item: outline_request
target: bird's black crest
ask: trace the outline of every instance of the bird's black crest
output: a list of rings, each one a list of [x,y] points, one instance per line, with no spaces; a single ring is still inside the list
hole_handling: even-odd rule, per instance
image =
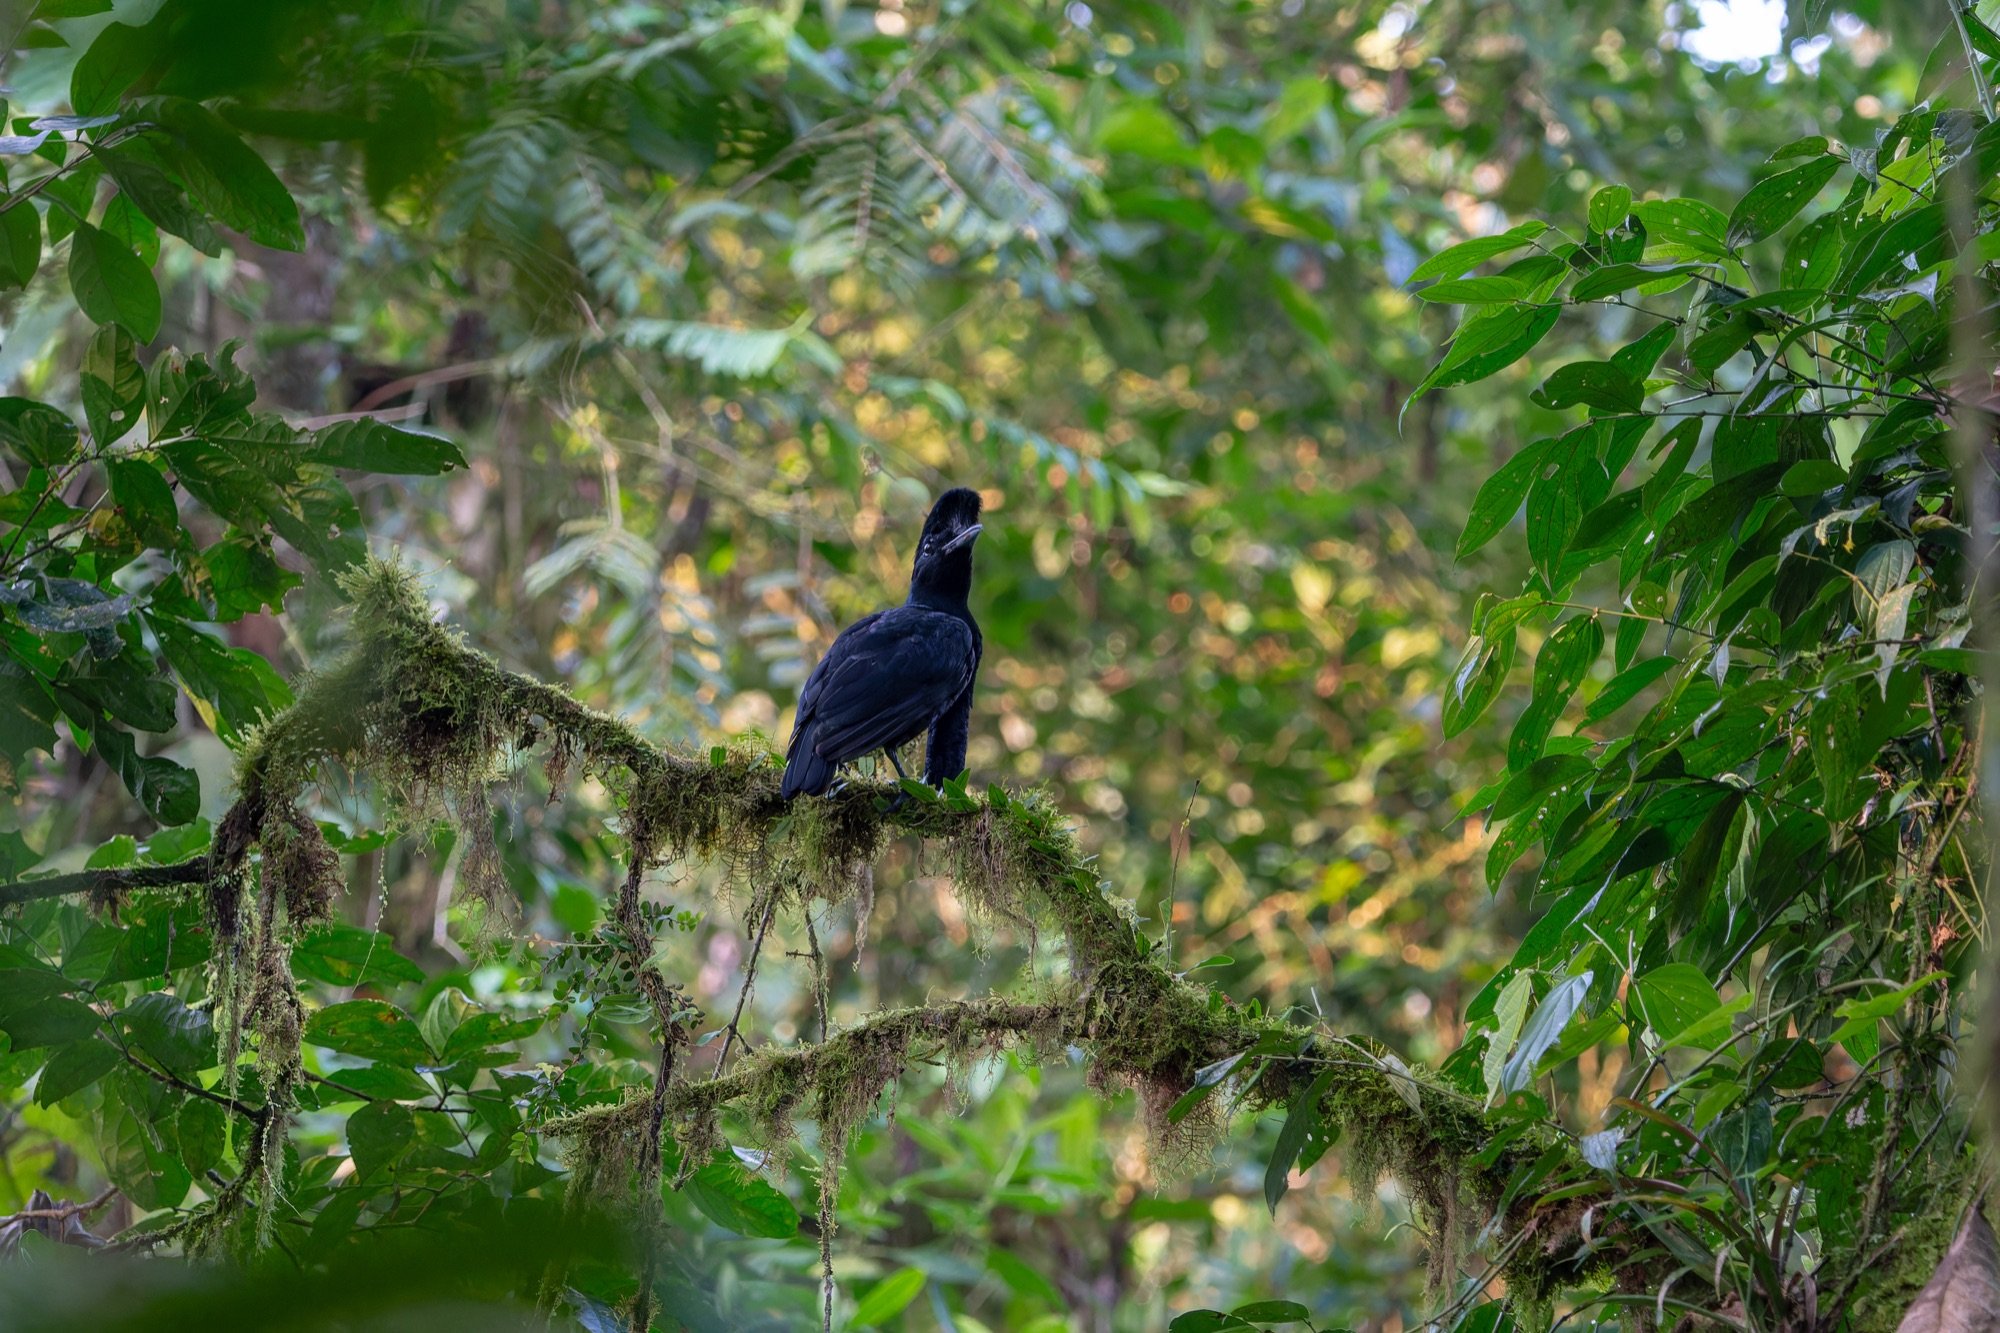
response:
[[[948,490],[939,497],[926,520],[923,530],[923,536],[950,536],[979,521],[982,506],[979,494],[968,488],[959,487]]]

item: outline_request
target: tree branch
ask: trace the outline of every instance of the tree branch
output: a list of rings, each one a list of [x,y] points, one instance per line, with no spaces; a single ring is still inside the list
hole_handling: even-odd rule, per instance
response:
[[[99,898],[110,898],[137,890],[184,887],[206,883],[211,877],[210,857],[205,855],[166,865],[92,869],[0,884],[0,908],[20,906],[30,902],[74,894],[87,894]]]

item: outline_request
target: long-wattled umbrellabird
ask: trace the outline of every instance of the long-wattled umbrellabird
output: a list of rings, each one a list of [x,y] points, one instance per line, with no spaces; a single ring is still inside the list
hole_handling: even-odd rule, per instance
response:
[[[928,731],[923,780],[937,787],[964,768],[974,684],[982,652],[982,635],[968,607],[974,542],[982,530],[978,493],[957,487],[942,494],[926,519],[914,558],[907,603],[867,616],[844,629],[812,672],[801,695],[782,784],[782,797],[827,793],[840,766],[879,749],[886,751],[899,776],[906,776],[895,751]]]

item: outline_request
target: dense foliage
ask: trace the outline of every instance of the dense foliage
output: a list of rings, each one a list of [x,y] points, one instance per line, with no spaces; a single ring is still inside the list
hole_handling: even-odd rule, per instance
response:
[[[7,1092],[6,1298],[54,1328],[124,1317],[163,1328],[187,1283],[247,1321],[296,1304],[361,1319],[433,1297],[494,1328],[543,1308],[596,1328],[801,1326],[1023,1329],[1182,1327],[1711,1316],[1742,1327],[1892,1326],[1977,1205],[1981,1162],[1958,1062],[1984,924],[1973,646],[1989,458],[1999,39],[1971,12],[1915,35],[1863,5],[1752,73],[1688,59],[1673,14],[1615,4],[756,6],[42,1],[13,39],[0,268],[10,296],[0,420],[0,769],[18,812],[0,836],[0,1084]],[[776,808],[768,740],[830,630],[896,593],[925,498],[947,480],[980,485],[991,511],[974,600],[990,645],[968,788]],[[232,1259],[231,1265],[140,1264],[107,1288],[42,1242]]]

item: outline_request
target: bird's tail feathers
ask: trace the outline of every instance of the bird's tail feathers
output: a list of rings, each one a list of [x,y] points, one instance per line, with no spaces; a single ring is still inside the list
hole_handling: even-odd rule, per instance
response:
[[[838,767],[814,753],[813,747],[808,743],[794,746],[787,763],[781,786],[781,796],[787,801],[800,794],[823,795],[832,784]]]

